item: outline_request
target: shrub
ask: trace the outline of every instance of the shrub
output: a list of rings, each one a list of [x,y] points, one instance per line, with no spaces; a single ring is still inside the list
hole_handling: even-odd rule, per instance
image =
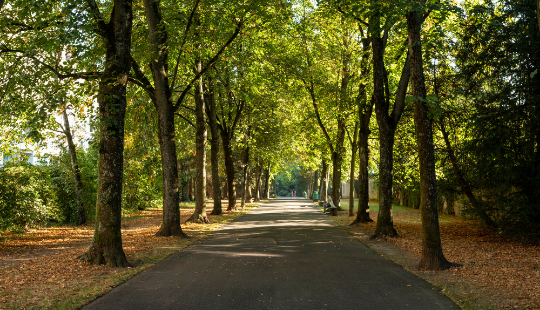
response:
[[[24,230],[30,227],[39,225],[44,223],[48,220],[58,220],[54,206],[55,195],[48,185],[49,176],[47,170],[42,167],[34,166],[23,161],[8,162],[4,167],[0,168],[0,230]]]

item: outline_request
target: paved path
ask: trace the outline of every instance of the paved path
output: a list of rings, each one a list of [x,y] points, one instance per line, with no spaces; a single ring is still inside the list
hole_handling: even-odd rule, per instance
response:
[[[207,238],[200,244],[190,246],[161,263],[140,274],[83,308],[85,309],[307,309],[460,309],[454,303],[439,293],[437,289],[399,266],[380,257],[337,225],[307,200],[297,199],[278,199],[259,207]]]

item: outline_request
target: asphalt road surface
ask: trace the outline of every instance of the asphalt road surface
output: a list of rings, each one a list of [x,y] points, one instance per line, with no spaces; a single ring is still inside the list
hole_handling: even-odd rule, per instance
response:
[[[460,309],[431,285],[395,264],[379,256],[359,241],[351,236],[305,199],[276,199],[257,208],[204,239],[200,244],[192,245],[114,289],[82,309],[310,309]]]

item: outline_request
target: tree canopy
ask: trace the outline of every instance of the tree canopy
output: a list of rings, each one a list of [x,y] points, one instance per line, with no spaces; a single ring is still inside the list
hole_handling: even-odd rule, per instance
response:
[[[81,201],[79,212],[111,231],[96,228],[95,242],[86,254],[86,260],[118,266],[129,265],[122,256],[119,215],[124,210],[134,210],[154,204],[163,208],[163,222],[158,235],[186,237],[179,221],[179,205],[182,200],[197,200],[197,210],[192,219],[206,221],[206,197],[215,200],[213,214],[221,214],[221,198],[227,198],[227,210],[237,209],[236,199],[264,199],[271,193],[282,196],[293,188],[310,196],[329,175],[334,203],[340,204],[342,182],[359,183],[355,225],[370,221],[368,183],[373,178],[380,187],[376,235],[399,235],[392,222],[392,205],[400,203],[423,210],[424,236],[422,267],[441,270],[450,266],[442,254],[437,212],[455,211],[483,222],[496,233],[537,241],[540,227],[540,17],[538,0],[466,0],[453,3],[422,0],[305,1],[301,0],[227,2],[216,0],[165,1],[45,1],[38,6],[24,0],[0,1],[0,150],[7,160],[30,150],[47,154],[45,143],[61,131],[66,137],[56,140],[63,152],[52,152],[50,164],[66,165],[70,157],[73,176],[71,195]],[[58,213],[71,222],[72,209]],[[68,112],[76,123],[66,123]],[[10,209],[1,216],[13,217]],[[430,255],[439,259],[427,262]]]

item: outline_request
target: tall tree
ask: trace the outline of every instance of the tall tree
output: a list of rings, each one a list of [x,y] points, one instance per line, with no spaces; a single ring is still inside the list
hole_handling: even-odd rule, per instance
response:
[[[171,47],[168,38],[168,31],[167,26],[171,23],[163,18],[162,5],[160,1],[145,0],[145,10],[148,27],[148,35],[152,53],[149,61],[154,83],[153,87],[137,63],[133,62],[134,75],[132,81],[146,90],[153,102],[158,115],[159,136],[162,155],[164,200],[163,201],[163,222],[157,235],[164,236],[176,235],[184,236],[180,223],[177,162],[174,117],[179,108],[184,105],[184,100],[194,84],[198,82],[201,76],[218,60],[220,56],[241,31],[243,25],[242,21],[236,23],[236,27],[233,33],[221,47],[188,81],[174,103],[173,91],[176,87],[177,74],[179,63],[182,58],[184,46],[196,12],[199,8],[200,2],[196,1],[188,17],[178,50],[179,56],[176,61],[176,66],[172,75],[172,81],[169,82],[170,73],[168,68],[169,62],[168,58]]]
[[[72,169],[72,173],[74,180],[76,192],[77,215],[77,219],[76,221],[78,225],[86,224],[86,210],[84,198],[84,189],[82,181],[81,172],[79,166],[76,149],[68,117],[67,106],[64,106],[62,113],[64,121],[64,125],[61,127],[67,141],[70,159]]]
[[[415,10],[410,11],[407,15],[407,21],[410,65],[411,69],[411,90],[414,102],[414,119],[419,158],[421,193],[422,235],[422,256],[418,268],[432,270],[443,270],[454,266],[443,256],[440,234],[437,201],[437,180],[435,172],[435,162],[433,141],[432,120],[428,114],[429,108],[426,101],[427,97],[423,67],[421,32],[421,26],[425,18],[421,11],[420,5],[425,3],[416,3]]]
[[[394,163],[393,156],[393,148],[396,128],[401,118],[405,105],[406,94],[410,73],[410,64],[408,55],[403,67],[392,111],[389,115],[390,105],[390,93],[388,79],[388,72],[385,65],[384,54],[390,30],[388,25],[381,24],[381,16],[383,12],[383,5],[381,1],[373,0],[372,4],[376,9],[369,21],[369,35],[372,43],[373,85],[373,99],[375,107],[376,117],[379,129],[379,145],[380,149],[379,170],[379,210],[376,229],[374,236],[383,235],[397,236],[397,232],[394,227],[391,213],[392,205],[392,197],[393,167]]]
[[[88,0],[87,2],[96,24],[96,30],[105,43],[106,50],[104,68],[100,81],[98,99],[100,119],[100,151],[98,182],[98,190],[94,236],[91,246],[83,256],[86,261],[95,264],[106,264],[112,267],[122,267],[129,266],[122,247],[121,226],[124,131],[124,120],[127,103],[126,98],[126,92],[128,77],[131,67],[132,4],[130,0],[114,0],[108,24],[94,0]]]
[[[220,106],[219,104],[220,111],[217,122],[221,137],[224,154],[225,170],[227,178],[227,183],[228,211],[236,209],[235,176],[235,168],[233,156],[233,149],[231,144],[235,136],[236,130],[243,112],[245,105],[245,100],[236,97],[235,93],[230,88],[231,79],[229,70],[225,74],[225,85],[227,92],[226,100],[221,95]]]
[[[205,86],[205,94],[207,118],[211,136],[210,140],[211,148],[211,159],[213,198],[214,206],[211,215],[221,215],[222,211],[221,198],[222,198],[221,185],[219,174],[219,136],[217,124],[216,105],[213,83],[212,70],[210,70],[207,76]]]
[[[351,138],[349,132],[347,131],[350,144],[351,144],[351,157],[349,181],[349,216],[354,216],[354,202],[355,184],[354,180],[355,180],[356,159],[356,155],[358,147],[358,140],[359,122],[355,120],[355,125],[354,129],[353,138]]]
[[[199,220],[204,223],[209,223],[206,210],[206,146],[207,136],[205,108],[205,102],[202,77],[200,77],[199,82],[195,90],[196,134],[196,168],[195,191],[195,210],[191,218],[192,221]],[[196,65],[198,71],[202,70],[202,63],[199,61]]]

